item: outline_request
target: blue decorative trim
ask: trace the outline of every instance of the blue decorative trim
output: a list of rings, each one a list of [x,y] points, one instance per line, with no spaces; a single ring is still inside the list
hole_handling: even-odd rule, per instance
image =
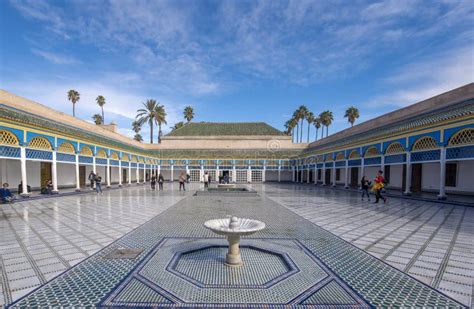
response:
[[[76,159],[75,155],[71,154],[63,153],[57,153],[56,155],[56,159],[57,161],[70,162],[75,162],[76,160]]]
[[[21,156],[21,148],[17,147],[5,146],[0,146],[0,157],[5,157],[20,158]]]
[[[444,130],[443,143],[441,143],[445,146],[447,145],[450,138],[457,133],[462,130],[468,128],[474,128],[474,124],[465,124],[467,125],[452,128],[446,129]]]
[[[333,167],[334,162],[325,162],[325,167],[328,168]]]
[[[219,166],[219,169],[224,170],[230,170],[234,167],[227,165],[222,165],[224,166]]]
[[[381,163],[381,157],[372,157],[368,158],[364,158],[364,165],[380,165]]]
[[[14,135],[15,135],[18,140],[20,145],[24,146],[24,131],[17,129],[7,127],[3,126],[0,126],[0,130],[3,130],[8,131]]]
[[[348,162],[348,166],[354,167],[355,166],[361,166],[362,160],[360,159],[352,159],[354,160],[349,160]]]
[[[107,165],[107,159],[101,158],[96,158],[96,164],[99,165]]]
[[[470,145],[472,146],[457,147],[453,148],[447,148],[446,151],[446,159],[448,160],[463,159],[470,158],[474,158],[474,145]]]
[[[263,170],[263,167],[261,166],[251,166],[251,170]]]
[[[133,162],[130,163],[132,168],[136,168],[137,167],[137,163]]]
[[[345,167],[346,165],[346,161],[336,161],[335,163],[336,167]]]
[[[427,151],[415,152],[411,153],[411,162],[416,162],[431,161],[435,161],[440,160],[440,151],[439,149],[437,150],[431,150]]]
[[[323,168],[324,164],[322,163],[317,163],[317,168]]]
[[[119,161],[117,160],[109,159],[109,164],[115,166],[119,166]]]
[[[129,162],[127,161],[122,161],[121,164],[122,167],[129,167]]]
[[[51,136],[34,132],[27,132],[26,141],[26,145],[28,145],[33,138],[36,137],[40,137],[44,138],[48,140],[52,148],[55,149],[55,138]]]
[[[80,163],[93,164],[93,159],[92,157],[84,156],[79,156],[79,161]]]
[[[438,145],[440,145],[440,131],[433,131],[435,132],[430,132],[417,135],[409,137],[409,144],[408,149],[411,150],[415,142],[419,139],[426,136],[429,136],[435,139]]]
[[[385,164],[403,163],[407,162],[406,161],[406,154],[397,154],[393,155],[389,155],[385,156]]]
[[[34,149],[28,149],[27,147],[26,152],[26,157],[27,159],[31,159],[48,160],[48,161],[52,160],[52,153],[51,151],[47,151]]]
[[[196,169],[194,170],[198,169],[201,169],[201,166],[191,165],[187,167],[190,169]]]

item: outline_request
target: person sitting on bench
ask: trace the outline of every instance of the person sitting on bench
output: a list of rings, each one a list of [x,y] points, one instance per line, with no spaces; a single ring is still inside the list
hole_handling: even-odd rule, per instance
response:
[[[3,183],[3,185],[1,189],[0,190],[0,198],[1,202],[6,203],[12,203],[14,200],[14,196],[9,189],[9,184],[7,183]]]

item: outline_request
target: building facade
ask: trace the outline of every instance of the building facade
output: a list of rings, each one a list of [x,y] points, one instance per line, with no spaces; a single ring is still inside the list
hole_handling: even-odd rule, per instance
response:
[[[161,144],[146,144],[137,142],[116,132],[113,126],[97,126],[4,91],[0,91],[0,178],[24,195],[28,195],[28,185],[33,191],[40,188],[51,178],[55,193],[62,188],[73,187],[79,190],[87,186],[87,177],[90,171],[100,174],[108,186],[115,184],[122,185],[146,182],[152,175],[163,174],[166,180],[173,181],[182,173],[190,174],[192,181],[201,181],[206,170],[214,180],[226,174],[232,182],[247,183],[274,181],[289,181],[334,186],[357,187],[363,174],[372,179],[378,170],[383,170],[389,182],[388,187],[409,194],[423,191],[436,192],[442,200],[450,193],[463,194],[474,194],[474,84],[469,84],[440,95],[370,120],[310,144],[293,144],[290,137],[264,123],[190,123],[164,137]]]

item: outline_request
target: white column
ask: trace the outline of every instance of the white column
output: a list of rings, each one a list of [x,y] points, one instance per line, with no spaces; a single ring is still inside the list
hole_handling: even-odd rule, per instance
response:
[[[440,189],[438,197],[438,199],[443,200],[447,199],[445,191],[446,170],[446,147],[442,147],[440,150]]]
[[[96,156],[92,157],[93,161],[93,171],[95,175],[96,173],[96,157],[94,157]]]
[[[75,191],[78,192],[80,191],[80,176],[79,159],[79,155],[77,154],[75,154],[75,171],[76,187]]]
[[[52,192],[55,194],[58,193],[57,174],[57,165],[56,154],[57,154],[55,150],[53,150],[52,153],[52,163],[51,168],[52,178],[53,188]]]
[[[215,177],[215,179],[218,183],[219,177],[219,166],[216,166]]]
[[[128,175],[128,184],[131,185],[131,174],[132,172],[131,167],[131,163],[129,160],[128,165],[129,163],[128,168],[128,172],[129,170]]]
[[[263,168],[262,177],[262,182],[265,182],[266,180],[266,167],[264,164]]]
[[[233,165],[232,174],[232,182],[235,183],[236,183],[236,169],[235,165]]]
[[[308,164],[307,173],[307,181],[306,181],[309,185],[310,181],[310,168]]]
[[[292,166],[292,181],[294,184],[295,180],[295,174],[296,174],[295,170],[295,166]]]
[[[247,182],[250,183],[251,183],[252,179],[251,181],[251,167],[249,164],[247,171]]]
[[[326,173],[325,162],[321,163],[323,164],[322,171],[322,184],[323,186],[326,185],[326,179],[325,175]]]
[[[189,165],[186,165],[186,175],[190,174],[189,167]]]
[[[21,174],[22,184],[22,192],[19,194],[24,197],[29,196],[29,194],[27,188],[27,180],[26,161],[26,149],[23,147],[21,147],[20,150]]]
[[[406,155],[406,180],[405,182],[406,186],[404,194],[407,195],[411,195],[411,180],[412,176],[411,157],[411,152],[407,152]]]
[[[158,165],[158,176],[161,172],[161,165]]]
[[[314,184],[317,184],[317,162],[314,167]]]
[[[333,178],[333,182],[332,186],[335,187],[336,185],[336,166],[334,161],[333,164],[332,174]]]
[[[120,188],[122,185],[122,169],[121,160],[117,160],[119,161],[119,184],[118,184]]]
[[[359,175],[359,179],[362,179],[363,175],[364,177],[365,169],[364,162],[364,158],[361,158],[361,167],[360,165],[361,174]],[[362,189],[361,185],[360,184],[359,188]]]
[[[138,184],[140,183],[139,176],[139,164],[137,161],[136,166],[136,183]]]
[[[144,162],[143,169],[143,173],[144,179],[143,183],[146,183],[146,165]]]
[[[281,164],[279,164],[278,169],[278,182],[281,182]]]
[[[348,160],[345,160],[345,189],[348,189],[349,188],[348,183],[349,173]]]
[[[201,165],[200,174],[200,182],[204,182],[204,167],[205,166]]]
[[[171,165],[171,177],[170,175],[171,179],[171,182],[175,181],[174,180],[174,165]]]
[[[107,181],[107,186],[108,188],[111,187],[111,181],[110,177],[111,179],[110,166],[110,161],[107,157],[106,175]]]

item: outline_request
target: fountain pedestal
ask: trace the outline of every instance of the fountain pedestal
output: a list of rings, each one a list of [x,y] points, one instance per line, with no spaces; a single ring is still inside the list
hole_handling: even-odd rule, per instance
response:
[[[240,237],[244,235],[249,235],[265,228],[265,223],[256,220],[246,219],[240,219],[236,217],[231,217],[233,218],[210,220],[204,223],[205,227],[220,235],[226,236],[229,244],[229,248],[226,256],[226,260],[225,264],[228,266],[235,267],[242,266],[243,263],[240,252]]]

